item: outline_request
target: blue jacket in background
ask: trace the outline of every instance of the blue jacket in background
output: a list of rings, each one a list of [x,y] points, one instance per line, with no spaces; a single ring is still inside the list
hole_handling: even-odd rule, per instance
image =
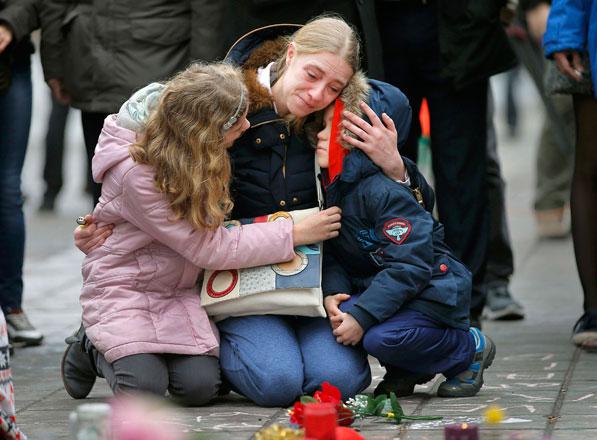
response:
[[[339,237],[324,243],[323,295],[339,293],[361,294],[357,302],[348,310],[365,330],[388,319],[400,309],[406,308],[420,311],[453,328],[468,329],[471,285],[471,275],[467,268],[453,256],[451,251],[444,242],[443,226],[432,217],[435,195],[414,163],[404,158],[412,187],[391,180],[359,150],[352,150],[344,159],[342,173],[326,188],[326,206],[339,206],[342,210],[342,226]],[[369,104],[378,115],[385,111],[393,119],[401,138],[409,133],[400,133],[400,127],[409,127],[411,112],[408,101],[399,90],[384,83],[372,84]],[[415,187],[419,192],[420,204],[415,193]]]
[[[550,57],[556,52],[567,50],[573,50],[581,52],[588,52],[591,65],[593,89],[597,99],[597,1],[591,0],[554,0],[551,7],[544,39],[545,56]]]

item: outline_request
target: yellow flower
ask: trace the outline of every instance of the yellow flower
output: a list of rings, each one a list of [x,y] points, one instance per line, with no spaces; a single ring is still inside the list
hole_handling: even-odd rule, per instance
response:
[[[386,417],[390,418],[394,418],[394,413],[392,412],[388,412],[386,415]]]
[[[496,405],[490,405],[484,413],[484,418],[487,423],[492,424],[498,424],[503,421],[505,417],[505,413],[504,409]]]

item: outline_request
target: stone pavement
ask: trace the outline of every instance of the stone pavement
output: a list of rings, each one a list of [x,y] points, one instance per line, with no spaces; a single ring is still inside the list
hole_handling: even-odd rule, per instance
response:
[[[483,413],[489,405],[499,405],[506,410],[507,420],[495,427],[482,426],[481,439],[538,439],[545,436],[558,440],[597,438],[597,355],[578,351],[569,341],[571,327],[580,315],[581,297],[570,240],[539,241],[536,236],[531,209],[533,166],[540,110],[535,99],[528,98],[521,110],[523,133],[518,139],[500,142],[500,151],[508,187],[508,204],[510,224],[515,249],[516,273],[512,281],[512,292],[526,307],[527,319],[517,322],[485,322],[484,329],[496,341],[498,352],[493,365],[485,374],[486,385],[475,398],[446,399],[436,398],[434,392],[442,379],[440,375],[431,384],[418,387],[413,397],[399,399],[407,414],[442,415],[442,421],[398,425],[371,419],[356,425],[367,439],[443,439],[443,425],[456,421],[481,422]],[[86,200],[70,188],[61,200],[57,215],[37,215],[35,208],[39,195],[39,153],[43,123],[34,122],[24,186],[28,193],[28,242],[25,272],[25,307],[33,321],[46,335],[45,345],[35,348],[17,349],[12,363],[15,386],[18,423],[31,439],[68,439],[68,414],[81,403],[102,401],[112,395],[103,380],[99,379],[90,397],[84,401],[73,401],[63,389],[58,365],[64,348],[63,338],[77,328],[81,316],[78,301],[81,255],[72,248],[71,234],[74,227],[74,218],[90,209]],[[260,428],[276,422],[287,424],[286,408],[258,408],[237,395],[231,394],[204,408],[180,408],[169,422],[202,439],[248,439]],[[370,392],[384,373],[373,360],[374,378]],[[80,166],[69,164],[69,172],[80,174]],[[82,157],[71,145],[73,158]],[[498,134],[505,132],[500,124]]]

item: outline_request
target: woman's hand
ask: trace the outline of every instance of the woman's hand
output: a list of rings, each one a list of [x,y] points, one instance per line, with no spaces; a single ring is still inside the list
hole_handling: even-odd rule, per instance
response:
[[[354,134],[359,139],[356,139],[344,133],[342,135],[342,140],[351,145],[362,150],[375,164],[379,166],[386,175],[394,180],[405,181],[405,166],[397,147],[398,134],[393,121],[387,114],[383,113],[381,120],[369,106],[365,103],[361,102],[360,106],[363,112],[369,119],[372,123],[369,123],[362,118],[349,111],[344,111],[343,115],[345,118],[342,123],[343,127]]]
[[[74,231],[75,246],[85,254],[86,254],[100,247],[111,234],[114,226],[111,224],[98,228],[91,215],[87,215],[84,217],[86,225],[77,227]]]
[[[582,74],[584,71],[584,65],[583,67],[581,56],[579,52],[570,50],[571,51],[567,51],[555,52],[553,56],[556,62],[558,69],[565,75],[574,80],[578,81],[582,81]]]
[[[339,236],[341,213],[341,209],[337,207],[331,207],[307,217],[299,223],[294,225],[293,230],[293,238],[294,246],[316,243]]]
[[[348,313],[344,313],[343,319],[341,323],[333,332],[334,336],[336,336],[337,343],[341,343],[344,345],[355,345],[360,342],[364,334],[364,330],[358,322],[353,316]]]

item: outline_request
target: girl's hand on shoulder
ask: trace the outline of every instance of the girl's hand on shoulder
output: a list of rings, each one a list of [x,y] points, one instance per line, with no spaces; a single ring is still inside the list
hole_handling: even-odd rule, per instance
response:
[[[357,139],[342,133],[342,140],[347,143],[363,151],[375,164],[379,166],[386,175],[394,180],[404,180],[405,174],[405,166],[397,147],[398,135],[393,121],[387,114],[383,113],[381,120],[376,114],[365,102],[361,102],[360,106],[363,112],[369,119],[372,123],[369,123],[362,118],[349,111],[344,111],[343,115],[345,118],[342,123],[343,127],[355,135]]]
[[[341,209],[337,207],[332,207],[318,212],[307,217],[299,223],[294,225],[293,230],[294,246],[316,243],[336,237],[339,235],[341,215]]]
[[[113,224],[106,225],[98,228],[97,224],[91,215],[87,215],[84,217],[86,224],[83,226],[78,226],[74,231],[74,236],[75,246],[85,254],[87,254],[103,245],[106,239],[112,234]]]
[[[346,313],[341,323],[337,328],[333,330],[333,333],[336,338],[337,342],[346,345],[355,345],[360,342],[364,334],[364,330],[358,322],[353,316],[348,313]]]

